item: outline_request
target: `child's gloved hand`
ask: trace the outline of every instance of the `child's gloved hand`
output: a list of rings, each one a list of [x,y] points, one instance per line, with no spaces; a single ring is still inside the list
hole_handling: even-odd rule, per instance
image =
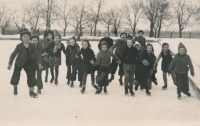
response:
[[[191,73],[191,76],[194,77],[196,75],[193,73]]]
[[[95,64],[93,60],[90,60],[90,62],[93,66]]]
[[[10,70],[11,69],[11,65],[9,63],[7,69]]]
[[[149,64],[150,63],[146,60],[143,60],[142,62],[144,66],[148,66]]]
[[[116,62],[119,64],[123,63],[119,60]]]
[[[43,68],[43,67],[40,63],[38,66],[39,70],[42,70]]]

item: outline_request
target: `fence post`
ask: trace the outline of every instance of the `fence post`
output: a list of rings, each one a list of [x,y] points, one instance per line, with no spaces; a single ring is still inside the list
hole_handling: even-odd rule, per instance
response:
[[[189,34],[189,38],[191,38],[191,31]]]
[[[171,39],[172,37],[172,31],[171,33]]]

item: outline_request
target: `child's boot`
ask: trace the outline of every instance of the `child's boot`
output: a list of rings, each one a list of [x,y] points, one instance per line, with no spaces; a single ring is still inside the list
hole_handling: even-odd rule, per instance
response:
[[[83,94],[85,91],[85,87],[82,87],[81,93]]]
[[[70,80],[68,78],[67,84],[69,85],[70,84]]]
[[[125,95],[128,95],[128,86],[125,86]]]
[[[105,85],[104,89],[104,93],[107,94],[108,93],[107,88]]]
[[[99,87],[97,85],[93,84],[91,85],[97,90],[99,90]]]
[[[120,76],[120,77],[119,81],[121,86],[123,86],[122,77],[124,76]]]
[[[137,91],[139,86],[139,85],[138,81],[135,81],[135,91]]]
[[[72,80],[71,83],[70,87],[73,88],[74,86],[74,82]]]
[[[167,85],[165,84],[162,88],[162,90],[166,90],[167,89]]]
[[[45,77],[45,82],[48,82],[48,76]]]
[[[185,94],[189,97],[191,97],[193,96],[189,93],[187,93]]]
[[[100,94],[102,91],[102,87],[100,87],[99,90],[96,91],[96,94]]]
[[[38,89],[38,92],[36,93],[41,94],[41,89]]]
[[[147,89],[146,90],[146,94],[149,96],[151,96],[151,92]]]
[[[34,98],[38,98],[37,94],[32,91],[31,92],[30,90],[29,95]]]
[[[110,81],[114,80],[114,76],[115,75],[111,74],[111,78],[107,81],[112,82]]]
[[[130,92],[131,96],[134,96],[135,94],[133,91],[133,87],[129,87]]]
[[[58,79],[56,77],[55,79],[55,83],[57,86],[58,82]]]
[[[178,98],[180,101],[182,97],[181,94],[180,95],[179,93],[177,98]]]
[[[53,83],[54,79],[54,77],[53,75],[50,81],[50,83]]]
[[[18,94],[17,87],[14,87],[14,95],[17,95]]]

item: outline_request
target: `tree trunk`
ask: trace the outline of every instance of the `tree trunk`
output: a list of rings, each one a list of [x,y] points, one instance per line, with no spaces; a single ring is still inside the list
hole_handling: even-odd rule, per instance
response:
[[[5,35],[5,27],[4,29],[2,25],[2,35]]]
[[[156,39],[157,33],[157,29],[158,28],[154,29],[154,36]]]
[[[115,37],[116,36],[118,36],[118,29],[114,28]]]
[[[91,31],[93,31],[93,27],[91,27],[90,31],[90,35],[91,37],[93,32]]]
[[[154,23],[152,21],[150,25],[150,30],[149,37],[153,37],[154,35],[153,29],[154,27]]]
[[[179,38],[182,38],[182,32],[181,25],[179,25]]]
[[[97,23],[95,21],[94,30],[94,36],[96,36],[96,31]]]
[[[160,35],[161,29],[163,27],[159,26],[158,31],[157,38],[160,38]]]
[[[66,35],[66,29],[67,28],[63,29],[64,33],[64,38]]]
[[[108,25],[107,29],[109,33],[110,26]]]

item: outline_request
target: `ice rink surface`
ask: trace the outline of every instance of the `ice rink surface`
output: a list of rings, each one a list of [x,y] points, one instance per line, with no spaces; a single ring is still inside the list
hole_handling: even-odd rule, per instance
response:
[[[10,71],[7,70],[7,66],[10,54],[11,54],[15,47],[21,41],[13,40],[1,40],[1,48],[0,53],[1,61],[0,63],[1,67],[0,110],[0,126],[113,126],[120,126],[124,125],[129,126],[133,125],[144,126],[148,125],[149,126],[155,125],[164,126],[200,126],[200,101],[195,96],[191,98],[184,95],[181,101],[177,99],[176,88],[173,83],[171,77],[168,77],[168,90],[161,90],[163,83],[161,67],[159,63],[157,76],[158,82],[157,86],[153,84],[151,92],[152,96],[150,97],[146,95],[145,91],[137,90],[135,97],[125,96],[124,91],[124,87],[120,86],[118,81],[119,77],[116,73],[115,80],[111,82],[108,88],[108,95],[102,94],[98,95],[94,94],[95,90],[91,85],[90,76],[88,76],[87,82],[86,93],[81,95],[78,81],[75,82],[75,86],[72,90],[66,83],[66,74],[67,68],[65,64],[65,57],[62,53],[62,64],[60,67],[58,82],[59,81],[58,86],[48,83],[44,83],[44,88],[41,95],[39,95],[37,99],[30,98],[26,80],[26,74],[22,69],[20,83],[18,87],[18,96],[13,96],[13,86],[10,85],[10,78],[12,76],[14,65]],[[157,57],[162,47],[158,43],[153,43],[156,55]],[[93,51],[98,53],[97,42],[91,42]],[[191,87],[189,92],[194,93]],[[43,72],[43,80],[44,78],[45,72]],[[35,86],[35,92],[38,90]],[[49,75],[49,81],[51,76]]]

